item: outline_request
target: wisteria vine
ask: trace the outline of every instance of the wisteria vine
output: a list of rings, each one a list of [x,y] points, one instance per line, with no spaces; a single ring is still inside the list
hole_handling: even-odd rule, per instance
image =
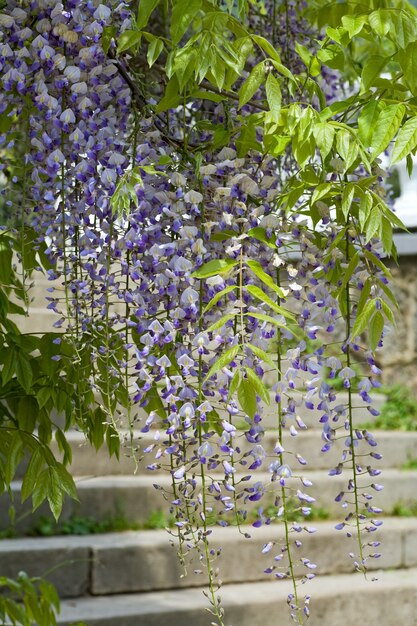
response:
[[[76,424],[93,440],[95,429],[107,431],[108,441],[128,425],[131,451],[146,455],[157,484],[163,470],[170,476],[170,486],[163,488],[175,521],[180,557],[185,566],[194,548],[201,564],[193,569],[208,574],[210,607],[218,625],[224,626],[223,609],[217,598],[218,581],[211,536],[213,527],[233,525],[248,536],[248,514],[255,515],[254,528],[280,520],[284,529],[284,545],[271,542],[262,548],[269,561],[264,571],[294,583],[289,600],[293,621],[302,625],[309,614],[309,594],[301,597],[299,583],[313,578],[316,567],[302,551],[302,534],[316,532],[308,521],[314,499],[304,457],[285,448],[288,437],[301,437],[307,427],[301,416],[319,410],[323,453],[343,441],[340,463],[328,473],[346,475],[346,489],[334,497],[342,503],[343,519],[336,527],[357,539],[352,555],[356,569],[364,571],[379,542],[362,538],[380,525],[370,489],[378,492],[375,441],[370,432],[355,428],[352,414],[357,393],[374,415],[370,391],[379,385],[375,351],[382,344],[385,323],[394,321],[386,299],[392,299],[381,252],[392,252],[391,226],[399,222],[386,203],[386,190],[376,156],[389,145],[369,134],[370,110],[388,116],[383,92],[355,92],[340,69],[337,30],[330,37],[306,20],[304,3],[291,0],[242,3],[173,2],[171,16],[142,0],[137,16],[128,2],[84,0],[6,0],[0,15],[0,94],[2,171],[8,182],[1,194],[18,227],[34,233],[34,245],[46,247],[51,285],[47,308],[57,312],[55,345],[69,343],[77,360],[80,392],[91,395],[91,411],[76,407],[67,428]],[[331,381],[342,379],[348,401],[338,400]],[[277,438],[272,452],[263,441],[271,429]],[[305,516],[305,523],[290,521],[294,507]],[[53,358],[58,362],[70,358],[59,346]],[[398,127],[408,112],[397,102]],[[345,37],[358,34],[343,22]],[[360,28],[373,27],[367,13]],[[353,363],[361,362],[361,375]]]

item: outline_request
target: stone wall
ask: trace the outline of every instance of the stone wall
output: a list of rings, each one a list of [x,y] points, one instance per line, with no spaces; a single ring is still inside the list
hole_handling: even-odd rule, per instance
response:
[[[417,250],[415,255],[400,256],[398,266],[390,262],[390,267],[393,277],[393,289],[399,304],[400,312],[394,311],[397,322],[397,327],[391,329],[384,341],[384,347],[379,353],[379,361],[383,370],[383,381],[385,385],[401,384],[407,386],[417,396]]]

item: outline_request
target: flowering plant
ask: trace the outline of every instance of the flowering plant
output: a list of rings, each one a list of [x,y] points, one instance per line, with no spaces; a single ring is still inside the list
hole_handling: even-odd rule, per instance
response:
[[[0,15],[1,148],[4,159],[4,205],[15,218],[13,228],[0,231],[2,326],[2,434],[0,475],[7,486],[27,446],[33,452],[25,478],[24,498],[32,494],[34,508],[46,497],[58,516],[64,492],[75,496],[73,481],[64,467],[70,456],[64,430],[77,425],[97,448],[106,440],[111,453],[119,454],[119,427],[127,421],[132,451],[138,455],[137,429],[142,432],[149,471],[167,470],[172,485],[166,494],[175,517],[180,559],[195,548],[209,581],[211,609],[219,626],[224,625],[210,535],[210,517],[222,526],[234,523],[247,535],[243,522],[250,509],[258,511],[254,528],[278,519],[285,527],[285,545],[264,547],[275,552],[267,569],[273,576],[294,581],[289,603],[293,619],[301,625],[308,615],[308,596],[301,598],[298,583],[314,576],[315,564],[300,554],[300,532],[314,532],[307,522],[314,498],[302,470],[309,460],[286,450],[285,433],[301,437],[306,425],[299,413],[318,409],[324,453],[342,437],[344,446],[340,462],[329,474],[346,474],[346,490],[335,497],[343,505],[343,521],[337,526],[354,538],[354,567],[364,572],[378,542],[362,540],[379,526],[378,509],[364,488],[380,489],[371,460],[378,460],[373,435],[352,425],[353,382],[372,414],[370,390],[379,384],[375,352],[383,342],[385,322],[393,324],[393,297],[382,255],[395,255],[391,228],[403,226],[390,206],[379,156],[393,144],[391,163],[406,158],[410,170],[417,141],[414,95],[417,18],[405,2],[334,3],[281,0],[222,2],[140,0],[136,14],[127,2],[82,0],[24,0],[18,4],[6,0]],[[8,299],[11,292],[27,306],[26,284],[34,268],[43,267],[52,283],[48,308],[56,312],[55,333],[23,337],[7,315],[25,311]],[[65,452],[64,465],[42,451],[54,435]],[[339,403],[326,375],[343,380],[348,402]],[[295,495],[307,524],[290,521],[288,503]],[[53,408],[66,412],[66,426],[53,432],[49,415]],[[277,440],[272,453],[264,448],[265,424],[274,430]],[[370,462],[356,456],[359,441],[369,444]],[[362,378],[352,366],[356,354],[365,365]],[[35,416],[29,425],[21,391]],[[18,270],[12,267],[13,251],[17,256]]]

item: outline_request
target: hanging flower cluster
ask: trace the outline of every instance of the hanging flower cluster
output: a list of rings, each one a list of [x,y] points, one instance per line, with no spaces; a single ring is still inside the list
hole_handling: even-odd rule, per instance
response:
[[[289,606],[299,625],[308,613],[308,595],[304,604],[298,596],[296,580],[313,578],[315,565],[300,552],[300,532],[315,532],[307,522],[314,499],[308,492],[311,482],[302,473],[309,460],[285,450],[284,431],[296,438],[306,427],[300,414],[317,409],[321,412],[322,449],[327,452],[341,436],[346,440],[342,458],[331,475],[350,467],[345,491],[337,496],[344,506],[345,520],[338,526],[359,537],[356,569],[365,568],[360,527],[373,531],[379,524],[370,494],[361,495],[358,475],[375,476],[379,470],[358,463],[354,453],[359,439],[368,442],[372,458],[378,459],[372,435],[352,427],[352,384],[372,411],[370,389],[378,384],[374,354],[355,341],[364,329],[355,326],[355,307],[360,297],[379,302],[386,283],[376,240],[363,237],[358,219],[342,224],[329,195],[349,181],[353,193],[376,194],[377,175],[360,189],[361,170],[350,167],[342,142],[327,168],[321,194],[315,191],[325,169],[313,158],[301,185],[297,183],[301,156],[292,156],[285,141],[275,155],[262,151],[263,131],[253,120],[266,88],[268,99],[273,80],[258,88],[239,111],[237,99],[215,98],[178,101],[172,106],[156,108],[160,87],[149,85],[148,95],[130,55],[117,56],[116,41],[132,34],[134,19],[126,2],[82,0],[26,0],[18,7],[10,0],[0,18],[3,35],[0,45],[0,110],[10,121],[9,129],[0,136],[0,144],[7,152],[17,140],[25,147],[24,182],[12,180],[6,201],[23,206],[25,220],[45,243],[54,266],[48,276],[65,290],[51,291],[48,307],[57,312],[56,329],[65,329],[79,353],[86,353],[95,370],[90,380],[113,428],[118,426],[117,405],[127,411],[130,429],[138,426],[146,437],[149,471],[168,470],[172,482],[168,496],[183,554],[194,545],[209,576],[213,612],[223,625],[222,611],[215,598],[216,578],[212,562],[215,553],[209,546],[210,526],[245,522],[249,511],[256,511],[254,528],[278,519],[285,525],[287,539],[266,570],[278,578],[291,578],[295,583]],[[271,36],[293,77],[301,73],[305,64],[287,34],[311,47],[311,34],[294,5],[271,21],[272,6],[266,12],[251,16],[253,24],[271,24]],[[299,81],[306,91],[289,85],[285,97],[296,116],[296,102],[322,86],[330,103],[338,86],[336,73],[325,70],[314,80]],[[254,130],[248,144],[233,129],[233,120],[240,117]],[[340,378],[348,394],[348,405],[338,402],[330,380]],[[270,413],[277,441],[272,452],[264,446],[265,428],[271,429]],[[290,521],[290,509],[295,498],[307,524]],[[360,379],[352,366],[355,353],[362,359],[364,375]],[[255,55],[248,60],[248,73],[260,60]],[[286,121],[295,127],[290,111]],[[152,38],[148,48],[159,46]]]

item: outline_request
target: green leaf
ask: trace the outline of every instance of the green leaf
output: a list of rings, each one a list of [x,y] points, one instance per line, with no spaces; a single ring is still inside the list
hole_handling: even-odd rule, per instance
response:
[[[18,381],[25,391],[29,392],[31,388],[33,377],[32,369],[30,365],[30,361],[25,354],[21,352],[17,352],[15,365],[16,369],[16,377]]]
[[[55,438],[58,445],[59,450],[63,453],[63,465],[71,464],[72,460],[72,449],[63,432],[61,429],[57,428],[55,432]]]
[[[165,92],[162,98],[159,102],[156,108],[156,112],[158,113],[166,111],[172,108],[176,108],[181,103],[183,99],[179,91],[179,85],[177,76],[173,75],[168,82],[166,87]]]
[[[53,584],[43,579],[39,581],[39,585],[40,591],[43,596],[46,600],[48,604],[53,606],[57,612],[59,612],[60,606],[60,600],[56,589]],[[50,626],[56,626],[52,622]]]
[[[380,100],[373,98],[362,109],[358,119],[358,135],[360,140],[366,148],[371,147],[372,137],[377,127],[377,121],[382,108],[382,104]]]
[[[239,94],[239,108],[245,105],[253,96],[259,88],[263,82],[265,77],[265,70],[264,61],[255,66],[245,81],[240,89]]]
[[[392,154],[391,159],[391,165],[401,160],[414,150],[417,145],[417,116],[407,120],[407,121],[401,129],[398,134]]]
[[[11,379],[15,373],[16,369],[16,351],[14,347],[7,350],[5,358],[3,363],[3,367],[1,372],[2,380],[3,385],[6,385]]]
[[[248,368],[245,368],[247,378],[252,385],[255,390],[257,394],[265,404],[270,405],[271,400],[269,392],[265,385],[252,369]]]
[[[239,386],[237,394],[240,406],[244,413],[248,415],[252,420],[257,412],[256,391],[251,381],[247,378],[243,378]]]
[[[254,150],[259,152],[263,149],[257,138],[256,128],[252,118],[249,122],[247,117],[245,119],[245,124],[242,125],[238,139],[236,141],[236,145],[237,153],[239,158],[243,158],[247,156],[249,151]]]
[[[49,468],[46,468],[41,471],[36,480],[33,488],[32,497],[32,507],[34,512],[38,508],[47,497],[49,492]]]
[[[59,475],[55,467],[49,467],[47,471],[49,480],[48,479],[47,497],[50,508],[53,515],[56,521],[57,521],[61,513],[63,504],[63,489],[61,488],[61,484],[60,479],[62,479],[62,475]]]
[[[106,431],[106,442],[108,450],[110,456],[115,456],[118,461],[120,457],[120,438],[119,434],[113,424],[108,424]]]
[[[126,30],[120,35],[118,39],[117,54],[121,54],[121,53],[134,47],[139,45],[142,37],[142,33],[137,30]]]
[[[227,314],[223,316],[218,320],[211,325],[206,329],[206,332],[212,332],[222,327],[229,321],[235,319],[235,318],[237,314],[235,313],[231,313],[233,314]]]
[[[202,0],[176,0],[172,12],[170,27],[170,32],[173,44],[178,44],[189,27],[194,18],[200,10],[202,4]]]
[[[191,274],[192,277],[201,279],[206,278],[217,275],[227,273],[234,267],[238,264],[238,260],[228,259],[217,259],[208,262],[203,265],[197,270]]]
[[[263,290],[258,287],[254,285],[248,285],[244,288],[253,296],[269,306],[273,310],[277,313],[284,316],[292,321],[295,321],[294,315],[282,307],[276,304]]]
[[[397,56],[399,62],[401,67],[404,74],[404,77],[413,94],[417,87],[417,42],[414,41],[407,46],[404,50],[400,50]]]
[[[268,322],[268,323],[272,324],[278,328],[285,330],[301,340],[302,338],[301,334],[296,332],[292,326],[290,327],[283,323],[278,321],[278,320],[271,316],[266,314],[250,312],[246,314],[250,317],[253,317],[262,321]]]
[[[3,236],[0,239],[0,281],[4,286],[8,286],[10,284],[12,273],[12,249],[9,244],[11,240],[7,237]]]
[[[298,54],[305,65],[311,76],[316,76],[320,73],[321,67],[319,60],[315,57],[313,55],[307,47],[303,45],[298,42],[296,42],[295,46],[297,54]]]
[[[284,294],[281,288],[277,286],[277,285],[270,275],[267,274],[263,269],[261,265],[258,261],[252,261],[246,261],[247,266],[262,282],[276,293],[278,294],[280,298],[285,298]]]
[[[373,159],[387,148],[399,130],[405,112],[405,108],[403,104],[394,104],[389,106],[382,110],[378,118],[375,130],[372,137],[371,149]]]
[[[317,186],[314,191],[311,199],[311,203],[312,205],[326,196],[331,191],[333,184],[331,183],[322,183]]]
[[[361,194],[359,206],[359,225],[361,229],[363,229],[366,221],[369,216],[373,206],[372,197],[368,190]]]
[[[406,166],[407,172],[410,178],[411,178],[413,171],[414,164],[413,159],[411,154],[408,154],[406,158]]]
[[[250,343],[247,343],[246,346],[252,351],[254,355],[264,362],[271,366],[272,368],[276,370],[277,369],[277,365],[272,358],[271,355],[262,349]]]
[[[316,124],[313,128],[313,134],[323,159],[325,159],[330,152],[332,148],[335,134],[334,128],[329,124],[325,122],[321,122]]]
[[[224,60],[219,53],[219,49],[215,45],[211,45],[208,52],[207,59],[208,67],[207,69],[208,71],[206,75],[207,79],[214,83],[219,90],[223,90],[226,74],[226,66]],[[205,61],[203,59],[203,64]]]
[[[117,37],[117,28],[114,26],[108,26],[104,28],[103,29],[103,30],[100,42],[104,52],[107,54],[110,48],[111,43],[112,39],[116,39]]]
[[[384,319],[382,314],[380,311],[376,311],[375,315],[373,316],[369,325],[369,332],[368,337],[371,350],[374,351],[378,346],[379,342],[381,338],[384,327]]]
[[[352,203],[355,191],[355,187],[353,183],[347,183],[343,190],[341,207],[344,218],[347,220]]]
[[[372,208],[369,217],[365,225],[365,243],[368,243],[371,239],[375,237],[381,226],[382,215],[378,205],[377,205]]]
[[[230,399],[234,394],[238,388],[240,384],[242,376],[242,371],[240,368],[236,370],[230,383],[228,395],[228,399]]]
[[[137,17],[137,29],[143,29],[147,24],[150,16],[158,4],[160,0],[139,0],[139,5]]]
[[[228,293],[229,293],[237,289],[237,285],[232,285],[234,286],[229,286],[217,293],[209,302],[205,307],[203,311],[203,313],[205,313],[209,311],[212,307],[216,305],[218,301]]]
[[[380,269],[385,275],[388,279],[392,279],[391,273],[390,271],[382,261],[374,254],[370,251],[369,250],[365,250],[364,254],[368,261]]]
[[[336,139],[336,148],[338,153],[346,163],[348,161],[351,148],[351,136],[349,132],[343,129],[342,129],[337,132]]]
[[[156,61],[158,59],[164,48],[164,44],[163,40],[158,38],[154,38],[148,46],[147,59],[150,68]]]
[[[236,237],[238,233],[235,231],[227,230],[212,234],[210,237],[210,241],[225,241],[233,237]]]
[[[378,285],[382,290],[384,293],[396,308],[399,312],[399,305],[394,294],[389,288],[383,281],[376,277],[376,282],[377,280]]]
[[[416,39],[416,19],[410,19],[410,12],[399,9],[399,12],[391,11],[392,21],[394,28],[390,30],[390,35],[392,31],[392,36],[397,46],[404,48],[412,41]]]
[[[7,485],[9,485],[13,479],[16,472],[18,466],[23,457],[24,452],[21,438],[19,432],[15,432],[12,437],[9,444],[6,465],[4,475],[5,473],[5,480]]]
[[[228,366],[232,360],[236,357],[240,349],[240,345],[236,345],[224,352],[211,367],[205,379],[206,380],[210,379],[212,376],[224,367]]]
[[[268,237],[264,228],[260,227],[254,227],[248,231],[248,235],[264,243],[269,247],[276,250],[275,239],[272,235]]]
[[[379,55],[371,55],[366,61],[362,69],[361,78],[363,89],[365,91],[374,85],[375,80],[380,77],[383,69],[387,63],[388,59]]]
[[[274,60],[281,65],[281,59],[278,52],[272,44],[268,40],[261,36],[257,35],[251,35],[252,40],[256,42],[256,43],[262,50],[268,54],[270,58]],[[289,74],[292,76],[291,72],[288,70]]]
[[[362,312],[358,312],[355,322],[352,329],[351,336],[352,341],[361,334],[368,326],[371,318],[374,313],[376,305],[376,301],[373,299],[367,302]]]
[[[61,490],[68,494],[73,500],[78,500],[77,492],[75,483],[71,475],[62,463],[56,463],[53,468],[56,476]]]
[[[374,32],[379,36],[383,37],[388,34],[392,26],[391,17],[391,12],[387,10],[383,10],[379,9],[369,14],[368,19],[369,24]]]
[[[37,391],[36,398],[38,402],[39,409],[42,409],[48,402],[51,398],[51,388],[49,387],[42,387]]]
[[[43,467],[45,463],[45,460],[40,446],[35,449],[32,455],[27,468],[22,482],[21,495],[21,501],[23,502],[30,496],[34,489],[36,483]]]
[[[351,15],[344,15],[342,18],[342,22],[343,26],[347,31],[349,35],[350,39],[351,39],[360,33],[368,20],[368,16],[366,14],[357,16]]]
[[[268,75],[265,86],[268,105],[273,115],[273,118],[277,121],[279,120],[281,108],[281,102],[282,96],[280,84],[274,75],[270,72]]]
[[[396,321],[393,313],[391,309],[385,301],[381,300],[380,300],[382,307],[382,309],[385,315],[390,322],[395,328],[396,325]]]

